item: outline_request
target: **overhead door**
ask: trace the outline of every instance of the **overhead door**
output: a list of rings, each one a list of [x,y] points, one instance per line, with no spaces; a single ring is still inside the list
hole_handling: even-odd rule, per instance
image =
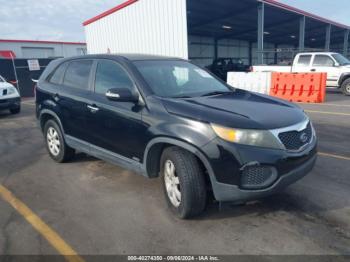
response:
[[[38,47],[22,47],[22,57],[25,58],[47,58],[54,57],[54,48]]]

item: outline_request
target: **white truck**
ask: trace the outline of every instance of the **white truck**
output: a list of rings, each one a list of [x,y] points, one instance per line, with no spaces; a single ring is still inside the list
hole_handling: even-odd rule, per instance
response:
[[[292,66],[282,66],[274,65],[270,66],[266,65],[257,66],[253,66],[252,69],[253,72],[285,72],[302,73],[309,72],[322,72],[327,73],[327,87],[340,88],[344,95],[350,96],[350,60],[338,53],[328,52],[311,52],[307,53],[300,53],[295,56]]]

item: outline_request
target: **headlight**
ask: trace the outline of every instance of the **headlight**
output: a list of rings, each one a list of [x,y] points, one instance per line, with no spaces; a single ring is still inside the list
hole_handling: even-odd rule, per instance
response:
[[[8,90],[8,95],[17,94],[18,94],[18,92],[16,88],[14,87],[9,87]]]
[[[283,147],[277,139],[271,132],[266,130],[240,129],[227,128],[219,125],[211,124],[211,126],[217,135],[224,140],[235,143],[254,146],[269,148],[279,149],[283,149]]]

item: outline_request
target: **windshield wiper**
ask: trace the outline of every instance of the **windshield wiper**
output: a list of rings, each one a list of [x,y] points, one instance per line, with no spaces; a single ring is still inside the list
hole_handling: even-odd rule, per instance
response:
[[[232,91],[214,91],[206,93],[200,96],[204,97],[207,96],[211,96],[223,94],[232,93]]]

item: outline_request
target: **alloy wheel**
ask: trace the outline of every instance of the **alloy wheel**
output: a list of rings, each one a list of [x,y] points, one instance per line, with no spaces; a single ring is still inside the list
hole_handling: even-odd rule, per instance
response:
[[[48,147],[50,151],[51,154],[55,156],[58,156],[60,152],[60,149],[61,147],[58,133],[53,127],[49,127],[47,131],[47,141]]]
[[[165,185],[168,197],[173,206],[178,207],[180,207],[179,206],[181,202],[181,198],[180,183],[179,178],[176,174],[176,171],[174,163],[170,160],[165,161],[164,172],[164,177]]]

